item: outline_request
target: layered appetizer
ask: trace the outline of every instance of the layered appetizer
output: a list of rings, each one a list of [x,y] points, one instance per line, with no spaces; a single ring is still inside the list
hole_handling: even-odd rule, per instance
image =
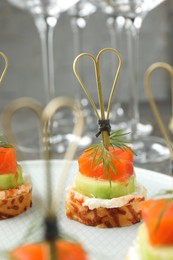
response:
[[[123,148],[119,148],[110,146],[108,149],[104,148],[95,148],[98,146],[90,146],[78,159],[79,168],[74,181],[74,185],[68,187],[66,201],[66,214],[68,218],[75,220],[87,225],[101,227],[119,227],[131,225],[137,223],[141,220],[141,210],[140,203],[145,199],[146,193],[146,189],[141,185],[137,183],[133,163],[133,155],[132,151],[129,147]]]
[[[48,242],[40,242],[42,243],[24,245],[13,250],[8,254],[8,259],[11,260],[15,260],[13,259],[20,260],[37,260],[35,259],[42,260],[50,259],[65,260],[87,260],[86,254],[84,250],[80,244],[76,242],[70,242],[62,239],[58,239],[55,244],[56,252],[54,252],[54,258],[50,258],[50,250]]]
[[[96,59],[90,54],[81,54],[74,60],[74,72],[79,81],[93,108],[98,120],[98,127],[99,129],[96,138],[101,135],[102,139],[98,144],[94,144],[84,151],[82,155],[78,159],[78,168],[74,182],[74,185],[68,187],[66,199],[66,215],[69,218],[90,226],[105,227],[119,227],[131,225],[137,223],[141,220],[141,212],[140,203],[145,199],[146,193],[146,189],[141,185],[136,182],[136,178],[134,170],[134,165],[133,152],[128,143],[123,137],[127,134],[120,130],[116,130],[115,132],[111,132],[111,126],[109,118],[113,94],[120,67],[118,68],[110,96],[107,111],[105,111],[105,105],[103,101],[103,96],[100,75],[99,63],[100,55],[107,51],[111,51],[121,60],[119,53],[115,49],[107,48],[100,51],[96,58]],[[97,88],[100,109],[97,109],[95,104],[84,85],[76,70],[76,63],[82,56],[87,56],[91,58],[94,63],[96,74]]]
[[[142,203],[142,214],[144,222],[145,223],[141,224],[138,230],[137,238],[134,244],[130,249],[128,255],[127,260],[172,260],[173,258],[173,198],[163,198],[161,199],[153,199],[146,201]]]
[[[30,183],[25,183],[21,166],[17,163],[16,159],[16,155],[15,148],[11,145],[5,142],[1,141],[0,144],[0,220],[9,218],[14,217],[22,213],[32,206],[32,188]]]

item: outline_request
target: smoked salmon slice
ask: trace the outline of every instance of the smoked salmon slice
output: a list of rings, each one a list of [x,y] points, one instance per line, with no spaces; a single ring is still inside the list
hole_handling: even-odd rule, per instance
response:
[[[154,246],[166,246],[173,245],[173,199],[169,198],[170,199],[162,198],[164,199],[150,200],[142,202],[141,209],[142,207],[142,215],[147,227],[148,232],[151,244]]]
[[[17,166],[16,155],[15,148],[13,147],[0,147],[0,174],[9,174],[13,173],[15,174],[17,170],[18,164]]]
[[[42,242],[42,243],[26,245],[13,250],[10,254],[12,258],[12,259],[25,260],[43,260],[48,259],[48,244],[45,243],[47,242]],[[58,255],[57,259],[60,260],[86,260],[86,254],[80,244],[66,241],[64,240],[57,240],[56,245],[56,247]]]
[[[128,149],[122,149],[118,148],[110,147],[108,151],[112,153],[111,158],[116,170],[116,172],[113,171],[111,167],[109,167],[109,171],[110,175],[112,181],[118,181],[122,182],[126,181],[129,177],[133,175],[134,171],[133,163],[134,161],[133,154],[131,150],[132,149],[126,148]],[[102,160],[98,166],[96,166],[100,153],[99,149],[95,158],[95,162],[93,164],[93,157],[90,150],[85,150],[83,154],[78,158],[79,170],[80,173],[86,176],[99,179],[104,179],[108,180],[109,179],[109,175],[108,173],[104,174],[104,169],[103,162]]]

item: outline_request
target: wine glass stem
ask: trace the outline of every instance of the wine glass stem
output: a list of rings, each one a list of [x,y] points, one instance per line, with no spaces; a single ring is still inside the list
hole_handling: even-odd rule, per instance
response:
[[[40,36],[41,42],[42,52],[43,72],[44,84],[45,88],[46,102],[48,103],[51,99],[55,97],[55,88],[54,69],[54,63],[53,44],[53,37],[54,29],[58,19],[57,17],[35,16],[34,19],[37,28]]]
[[[110,39],[111,47],[116,49],[120,52],[121,52],[122,42],[122,33],[124,26],[123,22],[119,19],[119,16],[111,16],[107,18],[107,25],[110,37]],[[112,61],[111,59],[112,65],[112,76],[115,77],[115,58],[113,54],[112,56]],[[116,100],[116,106],[115,104],[114,109],[118,110],[121,106],[120,100],[118,98],[118,94]],[[121,76],[119,79],[119,82],[121,82]],[[120,84],[121,86],[121,83]]]
[[[138,65],[139,59],[139,29],[135,27],[134,22],[133,20],[130,20],[130,24],[131,25],[126,28],[127,35],[128,59],[128,74],[129,80],[130,98],[130,102],[129,107],[130,105],[131,119],[131,136],[132,140],[135,140],[138,136],[137,129],[139,122],[140,118],[139,109],[139,98],[138,94],[139,90],[138,85],[138,73],[139,63]]]
[[[72,17],[71,20],[72,29],[74,37],[74,55],[75,57],[80,54],[81,51],[83,51],[83,32],[84,28],[80,28],[78,25],[78,19],[80,18],[76,17]]]
[[[56,17],[52,17],[42,16],[35,15],[34,18],[35,24],[38,30],[40,36],[41,42],[42,51],[43,69],[43,75],[45,88],[46,100],[47,104],[52,98],[54,98],[55,93],[54,74],[54,65],[53,44],[53,34],[55,26],[57,22],[57,18]],[[49,192],[51,180],[51,175],[46,175],[47,178],[48,188],[47,196],[48,208],[50,208],[50,206],[49,202],[52,201],[52,194],[53,193]],[[49,164],[48,162],[47,165]]]
[[[83,52],[83,34],[85,27],[81,28],[78,24],[78,19],[80,18],[75,16],[71,18],[71,23],[73,35],[74,51],[74,57],[75,57],[81,53]],[[79,91],[77,93],[76,97],[78,101],[81,101],[83,92],[80,86],[79,87]],[[79,73],[84,79],[84,74],[82,62],[81,60],[81,66],[79,68]],[[86,103],[88,103],[88,101],[86,98]]]

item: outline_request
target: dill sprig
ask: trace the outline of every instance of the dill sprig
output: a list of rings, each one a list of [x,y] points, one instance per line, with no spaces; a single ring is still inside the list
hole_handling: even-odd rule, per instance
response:
[[[117,130],[111,133],[109,139],[110,137],[110,145],[114,147],[116,147],[122,149],[127,149],[125,148],[132,149],[127,145],[129,145],[132,143],[122,138],[123,137],[129,134],[129,132],[127,132],[127,133],[120,129],[118,130]]]
[[[98,168],[101,163],[103,164],[104,172],[104,177],[105,179],[107,175],[108,177],[108,179],[111,187],[111,176],[110,171],[112,171],[116,176],[117,174],[116,167],[113,159],[119,161],[119,159],[113,152],[106,148],[105,147],[102,140],[101,141],[101,142],[97,144],[92,144],[88,149],[87,147],[86,152],[88,152],[88,157],[92,157],[92,162],[91,167],[95,170]],[[131,143],[121,137],[125,136],[126,135],[130,133],[124,133],[123,130],[116,130],[110,134],[110,147],[117,148],[124,150],[128,149],[132,151],[133,152],[131,148],[127,145]]]
[[[0,147],[3,148],[12,148],[14,146],[4,141],[0,141]]]
[[[4,135],[0,134],[0,147],[3,148],[10,148],[14,146],[10,144],[3,140],[3,136]]]
[[[158,192],[158,193],[153,196],[155,197],[165,195],[173,195],[173,190],[170,190],[164,189]]]

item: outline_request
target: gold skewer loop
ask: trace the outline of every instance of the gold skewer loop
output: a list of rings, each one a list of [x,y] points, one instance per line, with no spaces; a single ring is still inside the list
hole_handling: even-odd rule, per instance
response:
[[[117,50],[116,50],[112,48],[103,48],[98,54],[96,58],[92,55],[89,53],[83,53],[77,56],[75,60],[74,61],[73,66],[74,72],[79,82],[90,102],[94,110],[98,120],[102,121],[103,120],[109,120],[110,111],[112,103],[112,100],[116,85],[119,75],[122,64],[122,60],[120,55]],[[100,72],[100,58],[103,53],[107,52],[108,51],[113,52],[118,58],[119,63],[118,66],[117,72],[116,72],[109,99],[108,104],[107,111],[105,114],[105,109],[104,104],[103,95],[101,83]],[[97,110],[97,108],[93,100],[87,90],[77,71],[76,65],[80,58],[85,57],[83,56],[91,58],[94,64],[96,79],[98,98],[99,104],[101,115],[101,117],[99,114]],[[109,134],[107,130],[102,130],[104,131],[101,131],[103,143],[105,148],[108,149],[109,145],[110,145]]]
[[[5,64],[3,71],[0,77],[0,84],[1,84],[4,77],[8,68],[8,60],[6,55],[2,52],[0,52],[0,56],[2,56],[4,60]]]
[[[146,93],[148,97],[151,107],[156,118],[157,122],[159,126],[163,136],[165,140],[170,152],[171,160],[173,160],[173,149],[170,137],[169,136],[163,122],[156,104],[153,98],[151,90],[150,82],[151,74],[156,70],[160,68],[165,70],[170,74],[171,78],[171,82],[172,92],[173,90],[173,68],[169,64],[161,62],[157,62],[157,63],[152,64],[147,70],[145,74],[144,80],[145,90],[146,88]]]
[[[87,57],[91,58],[94,64],[95,72],[97,74],[96,62],[95,58],[92,54],[88,53],[81,53],[83,54],[79,54],[75,59],[73,63],[73,67],[74,73],[80,84],[84,91],[84,92],[88,98],[88,99],[90,102],[94,110],[98,120],[100,119],[100,116],[97,110],[97,108],[93,100],[84,84],[77,70],[77,64],[79,60],[83,57]]]
[[[19,111],[20,110],[25,108],[33,111],[39,119],[40,121],[41,119],[42,112],[43,110],[43,106],[37,101],[33,99],[25,97],[23,97],[15,100],[5,108],[2,114],[2,124],[4,132],[5,135],[10,143],[16,146],[17,146],[17,141],[11,125],[12,119],[15,113]],[[17,150],[18,153],[21,161],[24,157],[21,150]]]
[[[97,65],[98,63],[97,69],[99,72],[99,78],[100,76],[100,70],[99,66],[100,62],[100,56],[105,52],[109,51],[114,53],[118,58],[118,66],[115,76],[114,81],[112,86],[110,95],[107,108],[107,119],[109,119],[110,112],[112,104],[113,94],[114,96],[115,87],[116,87],[120,72],[122,65],[122,59],[119,53],[116,49],[112,48],[105,48],[101,50],[98,54],[96,58]]]
[[[61,197],[62,193],[60,191],[60,186],[63,190],[64,184],[66,179],[68,170],[74,156],[78,146],[78,143],[82,134],[84,125],[84,121],[83,114],[80,108],[76,103],[75,101],[69,98],[65,97],[58,97],[49,102],[47,106],[45,108],[43,112],[42,118],[43,128],[43,144],[46,149],[43,149],[43,154],[45,161],[46,159],[47,184],[50,185],[47,190],[48,190],[48,201],[50,204],[49,214],[55,215],[60,202]],[[73,110],[75,114],[76,119],[73,131],[74,140],[70,143],[67,149],[64,157],[64,161],[61,172],[60,176],[60,180],[58,180],[58,188],[54,197],[52,199],[51,189],[51,175],[48,173],[51,173],[50,165],[49,160],[51,158],[50,129],[50,122],[53,117],[58,110],[63,107],[66,107]]]

